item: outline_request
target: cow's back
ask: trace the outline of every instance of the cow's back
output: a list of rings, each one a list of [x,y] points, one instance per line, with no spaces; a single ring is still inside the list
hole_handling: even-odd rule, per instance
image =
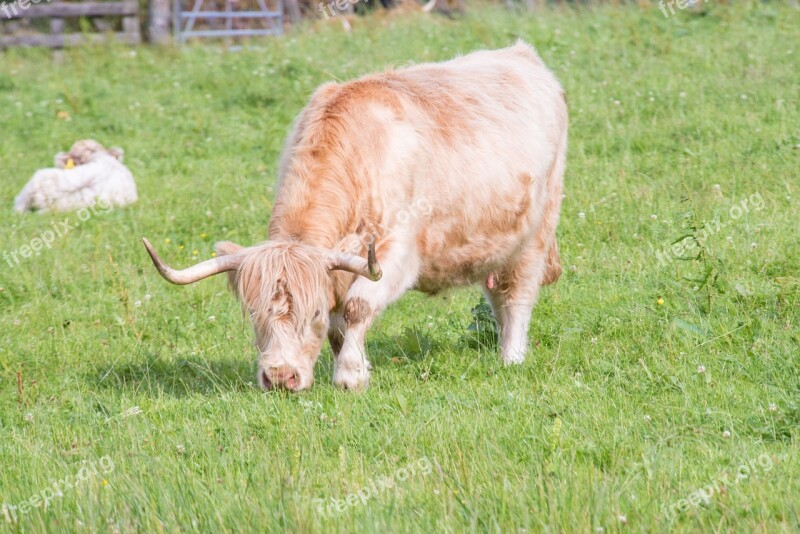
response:
[[[421,263],[420,288],[436,290],[438,286],[474,282],[521,251],[538,231],[550,190],[548,178],[558,152],[564,149],[566,130],[566,107],[560,85],[528,44],[520,43],[507,49],[473,53],[444,63],[426,64],[370,76],[352,82],[322,85],[299,117],[287,143],[281,165],[281,181],[270,230],[271,237],[287,236],[327,247],[348,234],[359,231],[373,233],[381,240],[403,241],[416,250]]]

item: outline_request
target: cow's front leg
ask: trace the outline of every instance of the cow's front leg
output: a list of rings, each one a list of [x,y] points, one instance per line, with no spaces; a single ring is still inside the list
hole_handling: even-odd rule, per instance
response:
[[[392,302],[398,298],[416,282],[419,270],[419,260],[412,248],[397,245],[385,251],[378,249],[378,258],[383,274],[381,279],[376,282],[363,278],[358,278],[350,288],[345,299],[343,318],[345,330],[341,349],[334,359],[334,384],[339,387],[351,390],[365,389],[369,383],[371,365],[368,361],[365,346],[365,335],[373,320]]]
[[[344,389],[355,390],[364,389],[368,386],[371,366],[367,358],[365,346],[365,334],[371,324],[376,312],[363,298],[355,297],[350,299],[345,303],[344,316],[345,329],[341,349],[334,356],[334,366],[333,381],[335,385]]]

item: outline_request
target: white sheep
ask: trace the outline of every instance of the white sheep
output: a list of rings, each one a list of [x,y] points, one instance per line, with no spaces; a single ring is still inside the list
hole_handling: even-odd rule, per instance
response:
[[[131,171],[122,163],[123,151],[118,148],[105,149],[101,144],[93,140],[83,140],[75,143],[68,153],[60,153],[55,156],[55,167],[38,170],[15,199],[15,210],[20,213],[28,211],[71,211],[90,206],[97,202],[110,206],[121,207],[135,202],[138,198],[136,186]]]

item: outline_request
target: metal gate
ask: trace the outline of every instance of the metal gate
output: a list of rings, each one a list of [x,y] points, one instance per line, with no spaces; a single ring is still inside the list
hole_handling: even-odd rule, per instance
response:
[[[218,0],[194,0],[191,11],[185,11],[182,0],[173,0],[173,26],[178,42],[182,43],[193,37],[235,37],[269,35],[278,35],[282,34],[283,18],[283,0],[271,0],[276,4],[274,9],[269,8],[265,0],[221,0],[224,4],[224,11],[216,11],[220,6]],[[249,4],[250,9],[237,10],[240,4]]]

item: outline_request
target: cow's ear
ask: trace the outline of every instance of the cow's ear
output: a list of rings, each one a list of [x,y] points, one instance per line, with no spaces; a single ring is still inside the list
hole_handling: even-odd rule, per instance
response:
[[[55,155],[54,160],[54,164],[56,168],[64,169],[66,165],[69,158],[69,153],[60,152]]]
[[[124,154],[124,150],[118,147],[114,147],[107,150],[107,153],[116,159],[121,162],[123,162]]]
[[[223,241],[215,243],[215,251],[218,256],[230,255],[234,255],[241,251],[243,247],[239,245],[229,241]]]

